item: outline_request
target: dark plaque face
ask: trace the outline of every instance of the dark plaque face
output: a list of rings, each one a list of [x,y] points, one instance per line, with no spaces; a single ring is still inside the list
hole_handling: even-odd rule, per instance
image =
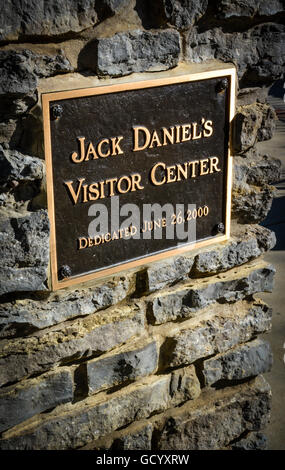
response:
[[[193,247],[225,240],[229,234],[230,187],[229,128],[234,86],[234,69],[199,74],[199,80],[195,79],[195,75],[101,87],[90,89],[44,94],[43,99],[49,213],[51,221],[51,260],[53,289],[113,273],[123,269],[182,252]]]

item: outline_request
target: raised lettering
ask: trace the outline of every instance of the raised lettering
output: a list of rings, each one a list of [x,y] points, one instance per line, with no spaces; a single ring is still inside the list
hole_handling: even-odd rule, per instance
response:
[[[143,150],[148,147],[150,140],[151,135],[150,134],[149,130],[146,127],[142,126],[137,126],[133,127],[133,140],[134,142],[133,151],[139,151]],[[141,146],[139,146],[139,134],[140,132],[144,134],[144,144]]]

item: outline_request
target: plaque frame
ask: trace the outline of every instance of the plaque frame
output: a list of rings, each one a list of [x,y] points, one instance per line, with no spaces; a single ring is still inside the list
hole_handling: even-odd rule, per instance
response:
[[[63,91],[41,92],[43,119],[44,141],[46,168],[46,177],[48,212],[50,223],[50,265],[49,288],[54,291],[81,283],[111,276],[127,269],[131,269],[168,258],[177,255],[211,245],[224,242],[230,238],[231,203],[232,177],[232,158],[231,151],[232,129],[232,122],[235,112],[236,76],[236,68],[231,64],[224,64],[218,68],[204,71],[197,63],[197,71],[186,73],[146,79],[144,78],[126,82],[114,78],[113,84],[99,84],[95,86],[86,88],[79,88]],[[166,85],[205,80],[220,77],[227,77],[229,81],[228,92],[229,139],[228,146],[227,179],[225,200],[226,204],[225,217],[225,233],[201,241],[186,243],[178,247],[171,248],[158,253],[148,255],[98,270],[66,278],[59,280],[58,272],[55,215],[55,206],[53,184],[53,176],[50,116],[50,104],[54,101],[98,95],[147,88],[160,87]]]

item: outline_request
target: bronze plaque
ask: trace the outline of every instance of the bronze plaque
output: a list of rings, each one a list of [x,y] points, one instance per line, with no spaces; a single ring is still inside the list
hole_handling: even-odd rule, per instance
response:
[[[231,159],[229,153],[229,138],[234,92],[234,68],[182,76],[62,92],[42,94],[43,103],[47,176],[48,206],[51,223],[51,265],[53,289],[114,273],[126,268],[146,263],[214,242],[224,241],[229,235],[230,189]]]

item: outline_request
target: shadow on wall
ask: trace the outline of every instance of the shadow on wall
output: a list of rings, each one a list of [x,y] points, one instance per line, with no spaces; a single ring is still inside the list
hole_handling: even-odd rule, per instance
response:
[[[277,251],[285,250],[285,196],[282,197],[274,198],[271,210],[266,218],[261,225],[265,226],[275,232],[276,237],[277,241],[275,246],[272,250]],[[278,189],[285,189],[285,180],[281,180],[278,186]]]
[[[272,184],[277,187],[276,195],[273,201],[271,209],[265,220],[260,224],[275,232],[277,242],[273,250],[276,251],[280,251],[285,250],[285,180],[284,176],[285,158],[285,128],[284,124],[285,118],[285,80],[283,78],[276,81],[271,87],[269,91],[269,102],[274,108],[278,117],[279,122],[276,129],[276,133],[273,137],[273,140],[278,133],[277,147],[280,157],[282,165],[281,180]]]
[[[285,94],[285,79],[279,79],[281,80],[277,80],[272,86],[269,91],[269,95],[274,96],[272,97],[281,98],[283,101],[285,98],[284,99]]]
[[[79,53],[77,66],[79,71],[80,70],[82,74],[83,72],[81,71],[90,71],[90,74],[93,75],[93,72],[97,73],[98,51],[98,39],[94,39],[89,42],[86,45]]]

